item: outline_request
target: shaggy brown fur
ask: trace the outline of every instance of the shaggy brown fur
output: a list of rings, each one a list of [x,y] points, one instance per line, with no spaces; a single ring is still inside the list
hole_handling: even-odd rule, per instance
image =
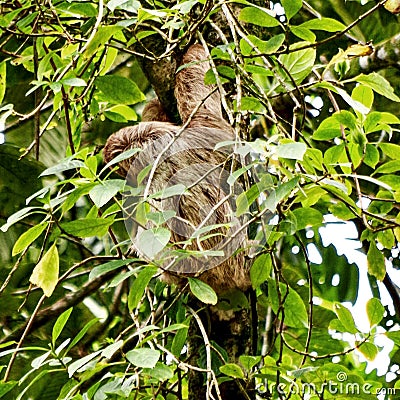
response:
[[[104,158],[106,163],[130,148],[139,147],[144,150],[132,159],[122,161],[119,165],[119,174],[135,180],[136,176],[144,167],[155,164],[157,157],[163,152],[151,181],[151,194],[181,182],[190,189],[182,195],[159,201],[152,200],[152,204],[156,210],[174,210],[178,214],[165,223],[171,231],[171,242],[177,248],[184,248],[188,250],[223,250],[229,257],[223,257],[220,262],[217,257],[190,257],[176,262],[164,275],[164,280],[177,281],[173,276],[197,276],[220,293],[233,288],[246,289],[250,286],[248,272],[245,268],[243,252],[236,252],[243,245],[244,233],[235,233],[240,227],[240,222],[233,215],[234,198],[225,199],[230,190],[225,181],[229,175],[227,163],[228,152],[214,150],[217,143],[234,140],[234,133],[231,127],[223,118],[219,93],[213,87],[204,85],[204,76],[209,67],[203,47],[199,45],[192,45],[182,59],[183,68],[176,75],[175,93],[179,113],[183,123],[188,125],[185,129],[171,123],[158,100],[151,101],[143,110],[143,122],[135,126],[124,128],[112,135],[108,140],[104,149]],[[206,217],[210,218],[204,225],[225,224],[206,233],[209,237],[199,242],[194,240],[185,246],[181,243],[189,238]]]

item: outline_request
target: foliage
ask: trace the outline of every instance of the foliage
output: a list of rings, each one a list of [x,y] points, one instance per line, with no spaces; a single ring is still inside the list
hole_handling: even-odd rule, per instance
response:
[[[311,398],[374,398],[395,399],[400,351],[399,296],[386,271],[388,265],[398,269],[400,166],[398,98],[400,82],[392,54],[398,54],[398,18],[383,7],[384,1],[322,1],[283,0],[272,9],[242,0],[239,5],[206,1],[142,2],[129,0],[49,1],[16,0],[0,3],[0,119],[6,138],[0,148],[1,250],[1,366],[0,397],[46,399],[191,399],[187,384],[190,373],[204,374],[208,398],[221,398],[218,388],[222,381],[234,380],[241,393],[250,398],[284,398],[301,399],[308,389]],[[208,44],[213,66],[205,80],[218,85],[228,120],[240,134],[234,152],[241,166],[229,175],[228,184],[243,188],[235,199],[237,217],[247,217],[244,227],[252,241],[250,274],[258,312],[256,352],[230,359],[227,350],[210,341],[198,311],[211,303],[222,310],[229,303],[238,309],[250,307],[246,297],[236,292],[224,303],[207,284],[190,277],[184,288],[159,281],[157,267],[167,260],[200,256],[184,247],[178,252],[171,245],[167,221],[175,211],[157,212],[149,207],[147,195],[114,174],[117,163],[134,155],[139,149],[133,149],[104,166],[99,148],[111,132],[140,118],[141,105],[149,93],[149,85],[137,65],[136,58],[158,62],[172,56],[194,38]],[[342,250],[325,244],[321,228],[335,224],[339,237],[343,226],[355,226],[362,251],[366,254],[370,288],[360,287],[359,275],[365,271],[347,260]],[[384,335],[392,346],[387,379],[367,370],[369,363],[384,353],[379,341]],[[199,326],[204,347],[196,365],[187,352],[190,323]],[[372,293],[365,310],[369,328],[360,328],[360,316],[351,314],[353,304],[370,289]],[[138,243],[142,256],[131,257],[132,208],[137,222],[144,227]],[[164,48],[161,56],[146,46],[146,39],[161,35]],[[183,194],[186,188],[179,184],[153,196],[163,199]],[[194,233],[192,240],[204,239],[216,227],[205,224]],[[383,303],[383,282],[391,290],[392,304]],[[193,310],[191,293],[204,304]],[[322,257],[319,265],[310,255],[313,248]],[[221,14],[226,23],[217,25]]]

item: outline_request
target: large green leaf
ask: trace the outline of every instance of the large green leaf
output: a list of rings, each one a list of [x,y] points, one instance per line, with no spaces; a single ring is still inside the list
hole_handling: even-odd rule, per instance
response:
[[[307,149],[307,147],[304,143],[298,142],[285,142],[280,144],[279,144],[276,150],[276,153],[278,157],[285,158],[289,159],[302,160],[305,153]]]
[[[370,324],[371,328],[372,327],[377,324],[382,320],[384,316],[385,310],[380,300],[376,298],[371,298],[367,303],[366,307],[367,309],[367,313]]]
[[[307,21],[300,25],[300,27],[312,30],[321,30],[331,32],[335,32],[344,30],[347,27],[340,22],[332,18],[321,17],[323,18],[319,18],[311,19]]]
[[[292,289],[288,288],[285,284],[281,283],[279,285],[280,297],[278,294],[276,283],[273,279],[270,279],[268,283],[268,291],[273,311],[277,313],[280,306],[284,306],[285,324],[292,327],[301,328],[307,327],[308,319],[307,311],[304,303],[299,294]],[[279,304],[279,299],[284,300],[284,304]]]
[[[241,10],[239,17],[241,21],[253,24],[264,27],[274,27],[279,26],[279,21],[274,17],[270,14],[269,10],[253,6],[255,7],[247,7]]]
[[[367,75],[361,74],[356,77],[351,79],[351,81],[356,81],[363,84],[368,87],[369,87],[377,93],[391,100],[396,102],[400,102],[400,98],[394,93],[394,90],[389,81],[388,81],[381,75],[375,72]]]
[[[204,303],[209,304],[215,305],[218,301],[218,298],[214,290],[207,284],[198,279],[194,278],[188,278],[190,289],[193,294],[200,300]]]
[[[135,349],[127,352],[126,357],[130,363],[138,367],[143,368],[154,368],[161,355],[160,351],[148,348],[141,348]]]
[[[92,200],[97,207],[100,208],[109,202],[116,194],[124,189],[126,182],[121,179],[111,179],[100,183],[96,186],[95,186],[90,190],[89,195]]]
[[[41,235],[48,225],[47,221],[32,227],[22,234],[15,243],[12,250],[12,254],[13,256],[18,254],[24,250],[31,244]]]
[[[286,17],[289,20],[300,11],[300,10],[302,6],[302,0],[281,0],[281,2],[284,8]]]
[[[370,244],[367,255],[368,268],[368,272],[379,280],[383,280],[386,273],[385,258],[383,254],[377,247],[375,241],[371,241]]]
[[[270,254],[262,254],[256,258],[251,267],[250,272],[250,276],[253,288],[255,289],[265,282],[270,276],[271,271],[272,267],[272,262]]]
[[[285,69],[282,73],[288,86],[291,87],[293,79],[296,84],[300,84],[311,72],[316,58],[316,50],[313,48],[307,48],[296,50],[296,48],[301,48],[301,43],[297,44],[290,49],[293,51],[288,54],[284,54],[279,57],[280,62],[284,65]]]
[[[71,314],[73,310],[73,308],[71,307],[60,315],[57,319],[53,327],[52,334],[52,343],[53,347],[55,347],[55,343],[57,339],[61,333]]]
[[[89,58],[99,50],[103,46],[115,35],[120,32],[123,28],[122,26],[114,25],[108,26],[101,26],[97,31],[88,44],[84,53],[84,57]],[[79,7],[81,7],[81,4],[77,5]]]
[[[156,272],[157,272],[157,268],[147,266],[139,273],[137,277],[134,281],[130,289],[128,297],[128,307],[131,311],[137,307],[141,299],[146,288]]]
[[[61,226],[62,230],[71,235],[78,237],[89,237],[96,236],[100,237],[104,236],[107,232],[110,225],[114,222],[114,218],[86,218],[82,219],[78,219],[73,221],[62,223]]]
[[[244,373],[240,366],[236,364],[230,363],[223,365],[220,368],[220,372],[233,378],[244,379]]]
[[[355,334],[359,332],[355,324],[354,319],[350,311],[346,307],[339,303],[336,303],[334,307],[334,311],[335,311],[341,324],[342,324],[345,329],[345,331],[350,333]]]
[[[103,76],[97,78],[95,82],[96,86],[102,93],[103,99],[111,103],[116,104],[126,104],[124,105],[135,104],[146,99],[144,95],[139,88],[136,83],[129,79],[125,77],[114,75],[109,75]]]
[[[323,221],[323,217],[322,213],[318,210],[310,207],[305,207],[294,210],[293,209],[293,213],[296,218],[297,226],[298,231],[307,227],[317,226],[321,226]]]

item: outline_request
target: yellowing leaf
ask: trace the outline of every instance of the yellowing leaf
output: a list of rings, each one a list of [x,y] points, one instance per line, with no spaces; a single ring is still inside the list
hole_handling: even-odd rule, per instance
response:
[[[6,89],[6,63],[4,60],[1,64],[0,62],[0,103],[4,102],[3,101]]]
[[[42,258],[39,262],[34,269],[30,278],[30,282],[40,287],[43,291],[46,296],[49,297],[51,296],[55,288],[58,281],[59,269],[59,257],[57,249],[55,242]]]
[[[400,0],[388,0],[384,5],[385,9],[389,11],[394,14],[396,14],[400,13]]]
[[[366,44],[355,44],[350,46],[344,51],[341,49],[339,49],[339,52],[332,58],[327,67],[328,68],[333,65],[347,60],[355,58],[372,54],[375,48],[369,43]]]

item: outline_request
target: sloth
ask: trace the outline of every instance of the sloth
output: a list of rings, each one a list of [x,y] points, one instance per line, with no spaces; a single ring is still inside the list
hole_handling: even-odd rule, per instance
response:
[[[204,48],[198,43],[189,47],[182,60],[182,64],[175,77],[175,95],[182,126],[172,123],[157,98],[147,103],[142,114],[142,121],[137,125],[123,128],[109,137],[103,151],[104,159],[107,163],[129,149],[138,148],[142,150],[131,158],[121,161],[117,172],[128,180],[130,185],[146,187],[143,192],[153,211],[170,215],[163,225],[171,231],[169,256],[162,252],[155,257],[162,260],[162,279],[168,283],[182,283],[186,277],[197,277],[212,287],[218,294],[234,289],[247,290],[250,286],[249,272],[245,265],[245,254],[243,250],[246,235],[242,227],[243,221],[235,216],[235,197],[241,190],[238,184],[228,185],[227,180],[234,165],[233,156],[234,130],[223,117],[219,92],[213,86],[204,84],[205,74],[210,67]],[[133,241],[135,249],[140,253],[139,236],[152,225],[150,220],[145,227],[138,227]],[[138,176],[146,167],[151,170],[143,181],[138,182]],[[174,191],[173,195],[164,197],[155,195],[169,188]],[[178,193],[174,190],[178,185],[185,189]]]

